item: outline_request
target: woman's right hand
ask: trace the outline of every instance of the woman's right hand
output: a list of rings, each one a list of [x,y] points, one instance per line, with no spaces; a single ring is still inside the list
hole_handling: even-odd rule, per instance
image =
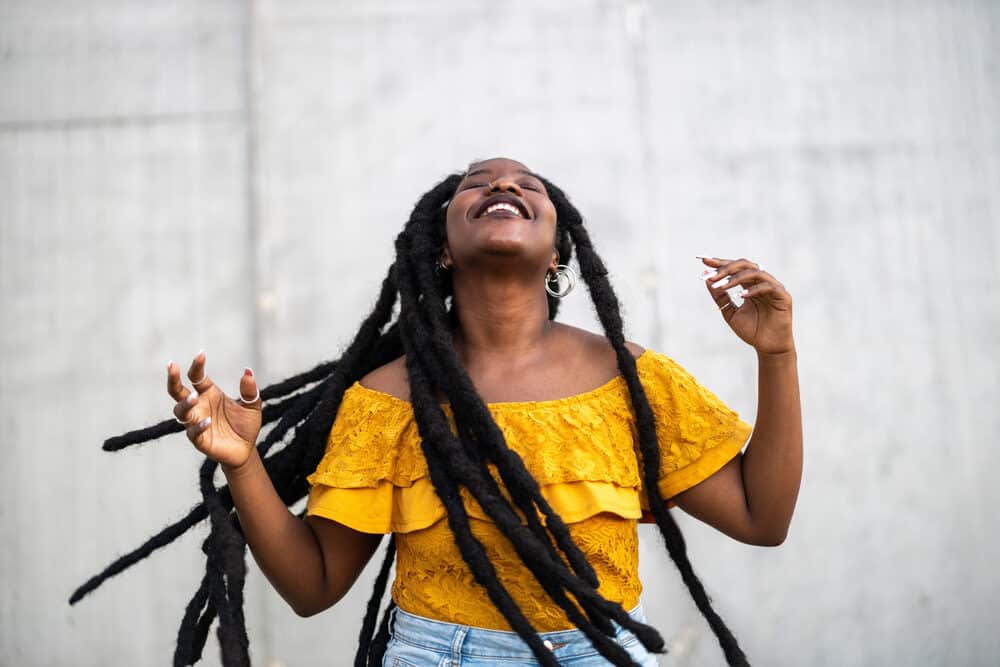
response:
[[[247,368],[240,381],[240,396],[238,400],[227,397],[208,377],[205,370],[206,355],[202,351],[194,359],[188,371],[188,380],[192,382],[195,391],[189,390],[181,381],[179,368],[172,361],[167,366],[167,391],[176,402],[173,412],[176,418],[186,424],[187,437],[197,449],[213,460],[225,466],[236,468],[246,463],[254,449],[261,426],[261,402],[257,386],[251,369]]]

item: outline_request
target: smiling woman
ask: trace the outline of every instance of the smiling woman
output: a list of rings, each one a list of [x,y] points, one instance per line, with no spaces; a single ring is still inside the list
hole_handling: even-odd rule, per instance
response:
[[[707,286],[726,323],[757,352],[760,370],[759,415],[745,454],[740,453],[752,429],[671,359],[625,340],[617,299],[577,211],[559,188],[514,160],[499,158],[472,164],[466,173],[451,175],[422,196],[396,241],[396,254],[377,301],[342,358],[261,390],[247,368],[235,400],[224,395],[206,373],[204,352],[194,357],[185,387],[177,365],[167,367],[168,391],[176,402],[173,420],[108,440],[105,449],[116,449],[181,430],[207,458],[201,470],[202,504],[78,589],[71,603],[207,517],[211,519],[206,573],[182,620],[174,663],[191,664],[199,659],[211,625],[217,616],[223,661],[236,666],[250,663],[242,604],[246,545],[271,583],[298,614],[313,615],[335,604],[350,588],[386,533],[392,534],[363,623],[355,665],[521,664],[566,665],[653,665],[665,642],[642,614],[636,522],[655,521],[686,586],[718,638],[729,665],[748,662],[694,573],[667,500],[741,542],[780,544],[791,520],[801,474],[801,431],[790,296],[779,282],[748,260],[702,259],[714,276]],[[554,322],[564,273],[574,251],[604,330],[603,336]],[[397,566],[391,602],[377,621],[392,562]],[[287,509],[308,494],[307,517],[296,517]],[[229,484],[216,489],[212,477],[220,464]],[[729,300],[734,285],[744,290],[741,306]]]

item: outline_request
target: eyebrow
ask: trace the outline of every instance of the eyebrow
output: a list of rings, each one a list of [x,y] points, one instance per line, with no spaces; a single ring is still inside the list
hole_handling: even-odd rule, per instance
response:
[[[476,170],[469,172],[465,175],[465,179],[480,174],[492,174],[495,172],[491,169],[481,168]],[[524,174],[540,180],[541,180],[538,175],[528,170],[522,169],[518,169],[514,171],[517,173]]]

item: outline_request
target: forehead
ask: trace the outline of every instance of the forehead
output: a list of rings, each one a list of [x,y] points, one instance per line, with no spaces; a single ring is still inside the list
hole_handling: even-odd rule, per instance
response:
[[[472,175],[481,174],[497,176],[504,174],[515,173],[521,173],[536,176],[533,172],[521,162],[507,158],[492,158],[485,160],[477,161],[470,164],[466,173],[467,177]]]

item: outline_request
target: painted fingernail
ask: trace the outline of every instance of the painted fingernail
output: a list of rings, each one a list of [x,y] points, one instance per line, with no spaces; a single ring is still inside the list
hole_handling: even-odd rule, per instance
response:
[[[249,377],[253,377],[253,372],[251,368],[250,367],[246,367],[244,373],[244,375]]]
[[[705,281],[717,274],[717,269],[705,269],[700,276],[701,280]]]
[[[196,355],[195,357],[196,359],[201,356],[205,354],[205,350],[203,347]]]
[[[734,286],[725,291],[732,301],[741,300],[745,295],[745,289],[741,286]]]
[[[170,361],[168,361],[167,368],[168,372],[172,370],[174,365],[172,360]]]
[[[718,288],[726,286],[730,282],[730,278],[731,277],[727,276],[712,285],[713,288]]]
[[[713,257],[710,255],[702,254],[694,256],[698,259],[710,259]]]
[[[199,423],[199,427],[203,428],[207,428],[212,422],[211,417],[206,417],[206,418],[200,421]]]
[[[185,403],[192,406],[197,402],[198,396],[197,392],[191,392],[187,398],[185,399]]]

